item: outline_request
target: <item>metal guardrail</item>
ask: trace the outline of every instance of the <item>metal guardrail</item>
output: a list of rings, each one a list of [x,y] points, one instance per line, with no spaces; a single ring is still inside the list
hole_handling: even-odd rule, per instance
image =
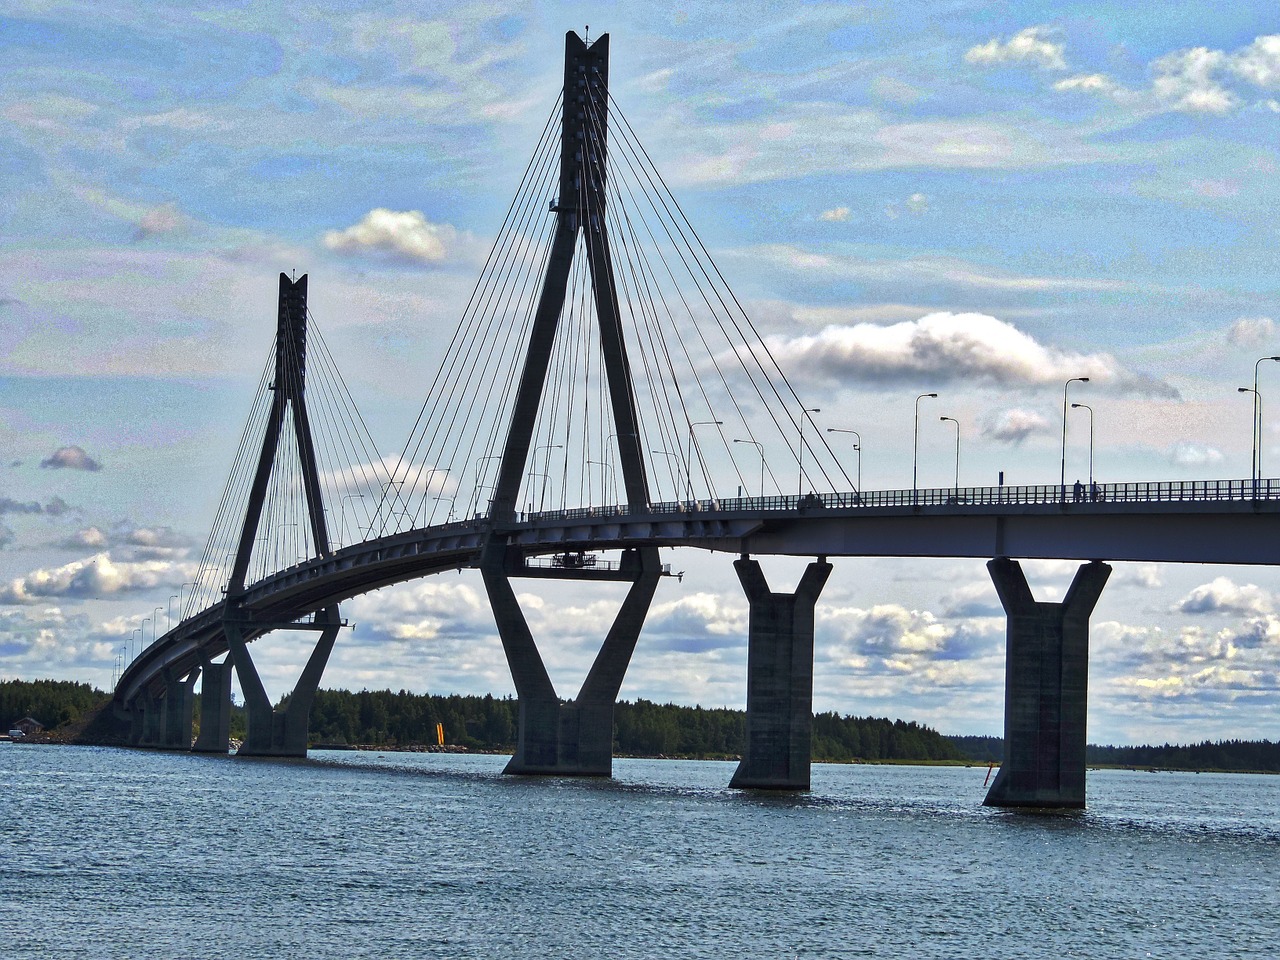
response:
[[[647,510],[618,505],[537,512],[523,515],[527,522],[551,521],[625,516],[730,511],[789,512],[825,508],[899,508],[921,506],[1051,505],[1101,503],[1177,503],[1280,500],[1280,479],[1230,480],[1147,481],[1130,483],[1046,485],[910,489],[759,497],[748,497],[661,502],[649,504]]]

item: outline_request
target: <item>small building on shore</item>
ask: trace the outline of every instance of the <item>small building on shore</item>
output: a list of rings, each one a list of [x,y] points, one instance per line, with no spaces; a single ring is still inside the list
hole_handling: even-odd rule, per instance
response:
[[[9,725],[10,732],[16,731],[20,731],[22,736],[27,737],[39,733],[44,730],[44,725],[39,721],[29,716],[14,722]]]

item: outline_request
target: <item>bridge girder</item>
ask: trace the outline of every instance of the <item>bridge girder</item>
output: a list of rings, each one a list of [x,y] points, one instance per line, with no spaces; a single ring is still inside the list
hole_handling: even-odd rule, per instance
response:
[[[594,551],[641,546],[686,547],[734,554],[849,557],[1072,559],[1117,561],[1280,565],[1280,501],[1233,501],[1190,503],[1036,505],[870,508],[855,506],[804,511],[731,509],[631,514],[613,507],[570,518],[540,517],[501,525],[509,543],[529,556],[549,555],[567,549]],[[385,586],[476,565],[492,522],[484,519],[404,532],[358,544],[285,570],[247,587],[241,603],[247,616],[270,622],[304,617],[335,603]],[[190,669],[228,649],[222,630],[222,603],[178,625],[130,666],[117,689],[117,702],[133,698],[144,688],[158,694],[165,668]],[[251,640],[266,632],[265,628],[245,634]]]

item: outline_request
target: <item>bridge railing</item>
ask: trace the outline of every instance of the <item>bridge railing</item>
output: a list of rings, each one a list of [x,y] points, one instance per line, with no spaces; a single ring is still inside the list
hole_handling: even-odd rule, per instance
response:
[[[644,512],[656,515],[705,512],[742,511],[783,513],[826,508],[898,508],[922,506],[1064,505],[1098,503],[1222,502],[1227,501],[1280,500],[1280,479],[1257,479],[1161,481],[1097,484],[1043,484],[1037,485],[933,488],[711,499],[660,502],[650,504],[645,512],[624,505],[616,505],[537,512],[526,515],[529,521],[556,521],[628,515]]]

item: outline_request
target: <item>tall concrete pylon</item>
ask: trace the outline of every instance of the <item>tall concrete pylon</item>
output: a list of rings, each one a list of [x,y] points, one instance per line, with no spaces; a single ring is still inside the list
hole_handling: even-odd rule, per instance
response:
[[[489,512],[493,528],[479,564],[520,702],[518,744],[508,774],[611,775],[613,710],[616,697],[662,571],[655,546],[626,551],[616,575],[602,576],[583,571],[557,573],[565,578],[629,580],[632,585],[577,700],[562,704],[556,694],[510,584],[510,577],[527,574],[522,555],[508,543],[502,524],[514,520],[518,494],[527,463],[579,236],[585,244],[620,464],[628,504],[644,508],[650,497],[607,230],[606,186],[609,42],[607,33],[589,45],[573,31],[566,34],[559,195],[552,207],[557,221]]]
[[[302,625],[285,622],[256,622],[240,603],[245,591],[245,580],[261,520],[269,484],[287,417],[291,417],[300,465],[309,526],[317,557],[327,557],[331,553],[315,451],[305,399],[305,371],[307,316],[307,275],[294,281],[281,272],[272,404],[249,496],[246,514],[226,591],[223,625],[229,648],[229,662],[233,664],[244,694],[249,730],[240,754],[270,756],[306,756],[308,711],[341,623],[336,603],[317,613],[313,623]],[[321,635],[286,706],[278,713],[273,709],[249,653],[246,636],[265,629],[317,629]],[[225,728],[220,711],[229,710],[228,683],[215,683],[210,693],[219,698],[216,717],[218,730]]]

